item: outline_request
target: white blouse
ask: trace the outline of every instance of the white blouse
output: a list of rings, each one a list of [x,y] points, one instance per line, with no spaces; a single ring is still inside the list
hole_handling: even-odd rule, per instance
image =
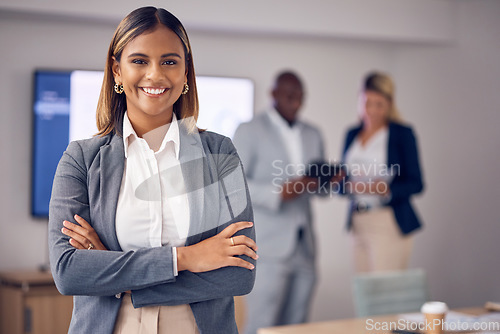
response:
[[[125,166],[118,201],[116,217],[116,232],[118,240],[123,251],[135,250],[145,247],[173,246],[173,254],[174,272],[177,276],[176,247],[183,246],[187,239],[190,223],[189,204],[179,160],[180,139],[179,127],[174,113],[172,122],[144,134],[142,138],[138,137],[131,124],[126,112],[123,123],[123,137],[125,152]]]
[[[357,136],[346,153],[345,160],[348,170],[350,182],[354,183],[359,182],[375,182],[381,180],[389,183],[392,179],[392,173],[388,168],[388,159],[387,161],[389,129],[385,127],[376,132],[363,146],[359,138]],[[352,196],[355,203],[362,203],[370,207],[375,207],[382,206],[387,199],[377,194],[357,194]]]

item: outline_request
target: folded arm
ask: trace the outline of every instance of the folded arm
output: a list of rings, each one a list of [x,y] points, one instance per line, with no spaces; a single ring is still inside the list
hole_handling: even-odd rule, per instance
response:
[[[176,305],[197,302],[224,297],[248,294],[252,290],[255,278],[255,270],[251,270],[243,267],[233,266],[227,266],[218,269],[204,272],[193,272],[186,270],[180,271],[174,284],[162,284],[143,289],[135,290],[132,291],[132,300],[135,307],[139,307],[155,305]],[[234,237],[235,240],[241,236],[245,236],[251,239],[255,239],[255,232],[253,227],[240,230]],[[247,255],[238,257],[255,266],[255,260]],[[234,221],[239,221],[243,217],[239,217]],[[207,231],[208,235],[214,231]]]
[[[168,247],[144,249],[133,252],[111,251],[76,249],[69,243],[70,237],[62,233],[63,221],[69,220],[76,214],[92,224],[89,201],[87,182],[87,169],[84,163],[83,153],[79,143],[72,142],[63,155],[57,169],[53,185],[49,214],[49,252],[52,272],[56,285],[61,293],[69,295],[89,295],[108,296],[131,289],[138,289],[150,286],[174,281],[172,258],[172,249]],[[101,234],[103,245],[107,247],[107,239],[101,228],[97,232]]]

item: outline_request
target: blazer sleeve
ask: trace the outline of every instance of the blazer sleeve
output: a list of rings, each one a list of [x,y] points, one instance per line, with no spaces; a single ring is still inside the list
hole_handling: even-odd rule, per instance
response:
[[[153,248],[127,252],[118,251],[80,250],[76,249],[69,244],[69,238],[61,232],[63,220],[73,220],[73,215],[78,214],[91,223],[91,219],[87,181],[88,168],[94,161],[86,163],[82,148],[78,142],[72,142],[64,153],[58,165],[54,179],[49,212],[49,254],[52,273],[57,287],[62,294],[68,295],[111,296],[127,290],[145,288],[151,286],[175,281],[172,260],[172,249],[168,247]],[[100,236],[103,241],[110,236]]]
[[[423,190],[424,186],[423,184],[416,139],[412,129],[408,127],[403,127],[400,132],[397,139],[398,148],[394,152],[390,152],[390,154],[395,154],[398,158],[395,165],[396,169],[396,175],[390,186],[391,198],[388,204],[394,204],[402,200],[407,200],[411,195],[419,193]]]
[[[154,305],[175,305],[198,302],[232,296],[248,294],[252,290],[255,279],[255,271],[239,267],[230,266],[207,272],[195,273],[187,271],[179,272],[175,282],[162,284],[132,291],[132,300],[135,308]],[[221,196],[219,200],[222,207],[228,206],[229,211],[235,213],[230,220],[213,230],[204,233],[202,239],[213,236],[229,225],[239,221],[253,221],[253,212],[249,192],[242,169],[241,162],[231,141],[227,138],[221,143],[221,157],[229,156],[233,158],[218,160],[218,178],[224,182],[226,196]],[[236,210],[231,196],[241,196],[242,193],[245,198],[246,206],[241,210]],[[245,235],[255,241],[255,228],[251,227],[240,231],[236,235]],[[255,265],[255,261],[247,256],[240,256],[245,260]],[[230,177],[240,177],[242,182],[231,182]],[[237,189],[231,185],[243,184],[243,189]]]
[[[258,147],[257,142],[257,138],[258,134],[253,123],[246,123],[240,125],[237,129],[234,136],[234,143],[237,148],[238,152],[245,170],[245,174],[248,184],[249,189],[254,206],[268,209],[275,212],[279,211],[282,202],[280,193],[282,185],[268,182],[257,181],[255,175],[255,164],[258,162],[259,154],[258,150],[265,149],[265,147]]]

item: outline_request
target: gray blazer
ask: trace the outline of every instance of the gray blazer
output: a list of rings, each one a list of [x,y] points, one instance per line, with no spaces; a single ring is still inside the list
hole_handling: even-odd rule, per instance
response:
[[[233,296],[248,294],[253,287],[256,272],[238,267],[227,267],[203,273],[180,272],[176,278],[173,272],[172,247],[147,248],[126,252],[121,250],[115,231],[115,217],[125,160],[122,136],[112,135],[71,142],[60,160],[54,180],[49,215],[49,253],[52,273],[57,287],[62,294],[75,296],[70,333],[112,333],[121,303],[121,293],[131,289],[134,308],[155,305],[175,305],[189,303],[201,333],[238,333],[235,322]],[[180,122],[180,162],[187,190],[190,209],[190,231],[186,245],[191,245],[217,234],[230,224],[239,221],[253,221],[252,207],[240,160],[230,139],[208,131],[197,134],[189,134]],[[61,233],[63,220],[73,221],[74,214],[80,215],[93,226],[108,251],[74,249],[69,243],[69,238]],[[239,232],[255,240],[255,231],[252,227]],[[245,260],[255,264],[253,260],[244,256]]]
[[[262,259],[284,259],[291,255],[295,249],[299,229],[302,227],[309,252],[310,257],[314,259],[315,249],[310,202],[311,196],[315,192],[307,192],[291,201],[281,202],[280,191],[283,183],[288,177],[285,167],[290,163],[285,146],[277,128],[273,125],[268,113],[264,112],[254,117],[252,121],[239,125],[233,140],[244,166],[253,204],[259,244],[259,253]],[[303,122],[299,122],[302,127],[302,137],[303,155],[305,163],[324,158],[323,143],[320,133],[315,127]]]

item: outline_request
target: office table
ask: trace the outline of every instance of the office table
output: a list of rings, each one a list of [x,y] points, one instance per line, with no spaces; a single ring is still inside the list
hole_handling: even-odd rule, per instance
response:
[[[5,334],[60,334],[67,333],[70,322],[73,305],[73,298],[70,296],[64,296],[59,293],[55,286],[51,273],[47,271],[33,271],[18,271],[0,272],[0,333]]]

